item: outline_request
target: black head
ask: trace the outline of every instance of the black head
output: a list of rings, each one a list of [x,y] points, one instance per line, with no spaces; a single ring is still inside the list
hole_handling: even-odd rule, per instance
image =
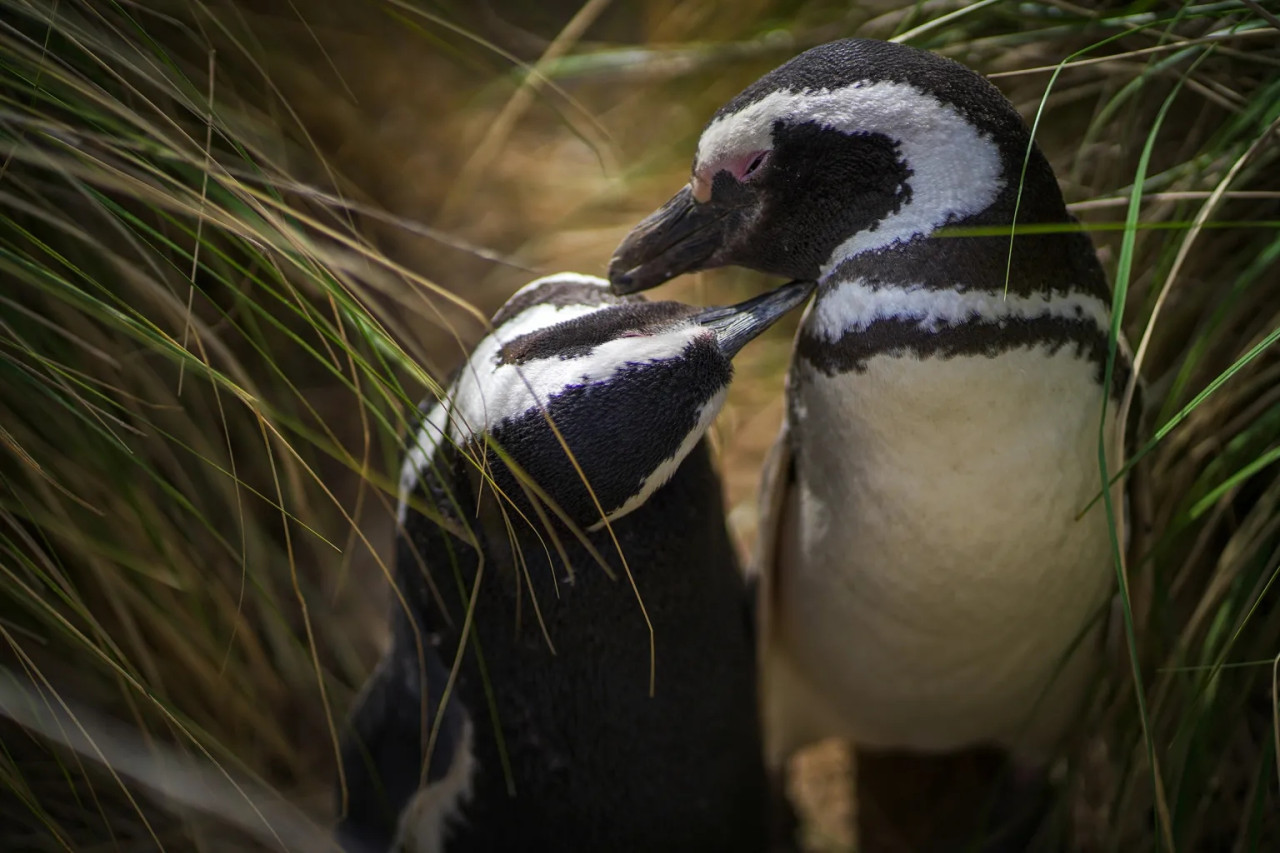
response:
[[[590,527],[601,523],[600,509],[612,521],[636,508],[669,479],[709,427],[723,403],[732,374],[731,359],[743,345],[808,296],[813,283],[796,283],[732,307],[704,309],[673,302],[654,302],[611,294],[606,281],[568,273],[536,281],[516,294],[495,317],[495,331],[480,343],[449,391],[448,408],[441,404],[428,414],[402,475],[402,494],[408,493],[446,430],[455,443],[489,440],[497,459],[509,458],[579,524]]]
[[[995,87],[972,70],[935,54],[891,43],[850,38],[811,49],[759,79],[718,111],[701,135],[690,184],[634,229],[617,249],[609,273],[617,293],[640,292],[682,273],[723,265],[737,265],[792,278],[820,278],[845,258],[922,238],[949,224],[1009,224],[1030,136],[1019,114]],[[1053,173],[1038,151],[1031,151],[1019,211],[1019,222],[1062,221],[1067,217]]]

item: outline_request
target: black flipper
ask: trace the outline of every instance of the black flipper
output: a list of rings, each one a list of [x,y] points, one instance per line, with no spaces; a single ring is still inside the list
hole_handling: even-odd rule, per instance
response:
[[[439,712],[440,695],[447,681],[448,671],[434,651],[426,647],[424,665],[419,666],[416,644],[400,637],[374,672],[357,700],[340,745],[348,792],[347,809],[334,832],[339,843],[348,853],[387,853],[396,839],[401,814],[421,787],[444,778],[463,744],[466,715],[458,701],[448,702],[425,775],[422,766],[428,736]]]

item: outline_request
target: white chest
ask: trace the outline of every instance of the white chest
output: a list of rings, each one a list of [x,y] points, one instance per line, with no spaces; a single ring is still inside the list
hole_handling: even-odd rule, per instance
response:
[[[792,369],[791,447],[796,448],[797,482],[784,509],[778,566],[778,639],[793,664],[831,705],[831,716],[848,722],[848,735],[868,744],[940,750],[988,740],[1034,752],[1056,737],[1084,684],[1095,643],[1084,634],[1106,599],[1113,575],[1107,526],[1101,502],[1081,518],[1076,518],[1101,487],[1096,446],[1102,393],[1091,366],[1069,349],[1025,348],[992,357],[930,358],[875,356],[862,371],[827,376],[798,359]],[[1062,669],[1073,643],[1084,651]],[[1031,713],[1052,680],[1055,692]],[[1120,463],[1115,441],[1107,457]]]

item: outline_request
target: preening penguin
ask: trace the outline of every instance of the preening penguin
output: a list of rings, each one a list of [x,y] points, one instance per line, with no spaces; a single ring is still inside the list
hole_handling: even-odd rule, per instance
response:
[[[735,352],[810,294],[812,283],[796,283],[733,307],[707,309],[613,295],[602,279],[564,273],[530,283],[508,301],[441,401],[426,407],[401,473],[401,520],[395,575],[402,604],[393,607],[391,647],[359,697],[342,748],[348,799],[338,838],[352,851],[734,851],[763,849],[766,788],[758,721],[755,654],[744,584],[725,528],[720,485],[702,438],[725,400]],[[462,661],[454,682],[448,673],[458,655]]]
[[[1090,240],[1073,226],[1054,175],[1015,109],[994,86],[971,70],[925,51],[876,41],[846,40],[814,48],[759,79],[718,111],[700,136],[690,184],[632,231],[615,253],[609,276],[621,294],[642,290],[685,272],[730,264],[820,283],[802,323],[788,381],[788,413],[768,478],[761,546],[762,691],[769,758],[775,768],[800,746],[827,736],[848,736],[863,750],[901,750],[937,754],[990,744],[1012,754],[1023,769],[1043,767],[1067,733],[1100,658],[1101,615],[1114,578],[1105,510],[1082,511],[1101,490],[1097,433],[1106,403],[1105,444],[1113,472],[1124,462],[1117,410],[1132,368],[1122,341],[1111,388],[1102,387],[1109,340],[1110,291]],[[859,776],[859,800],[875,795],[876,780]],[[1061,225],[1009,236],[1016,215],[1017,226]]]

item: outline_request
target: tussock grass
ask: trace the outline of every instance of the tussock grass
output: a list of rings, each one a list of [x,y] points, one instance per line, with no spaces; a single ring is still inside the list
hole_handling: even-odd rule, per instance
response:
[[[253,50],[238,50],[245,35],[205,8],[180,18],[110,5],[63,3],[54,8],[4,4],[0,266],[3,270],[3,499],[3,651],[6,668],[41,687],[51,708],[103,707],[131,721],[141,739],[168,743],[247,778],[312,796],[331,772],[334,719],[345,706],[331,691],[360,678],[372,634],[351,635],[350,625],[375,622],[373,602],[342,593],[386,571],[357,520],[387,507],[386,486],[411,400],[402,381],[421,372],[395,337],[410,299],[416,312],[430,316],[432,286],[370,248],[342,199],[300,188],[285,168],[290,158],[318,156],[278,95],[241,97],[235,87],[258,70]],[[110,777],[79,794],[82,771],[15,735],[0,760],[16,798],[5,797],[5,832],[41,834],[75,849],[115,836],[122,844],[169,836],[138,801],[94,805],[129,790]],[[424,319],[447,341],[458,319],[478,315],[462,303]],[[20,790],[47,767],[54,797]],[[81,820],[66,820],[59,797],[85,811]]]
[[[1280,327],[1280,33],[1270,4],[873,3],[551,4],[446,10],[412,2],[148,4],[0,0],[0,537],[1,708],[27,725],[5,724],[0,761],[0,839],[6,849],[243,849],[251,840],[279,849],[328,819],[334,726],[377,652],[397,464],[406,416],[484,330],[483,317],[532,273],[571,268],[600,273],[621,234],[684,180],[698,130],[717,105],[768,68],[808,46],[850,34],[899,39],[987,71],[1028,118],[1122,294],[1115,308],[1147,381],[1127,564],[1133,646],[1118,631],[1114,668],[1100,684],[1052,831],[1071,831],[1089,849],[1267,850],[1280,842],[1277,570],[1280,566],[1280,367],[1274,346]],[[756,474],[781,415],[779,396],[794,318],[744,353],[732,398],[716,429],[734,527],[745,547],[753,535]],[[239,803],[234,786],[165,810],[139,781],[171,754],[243,786],[280,792],[266,820],[240,810],[246,838],[230,839],[219,803]],[[701,302],[739,299],[762,285],[760,276],[726,270],[667,285],[664,295]],[[41,689],[36,706],[16,697],[19,683]],[[55,725],[32,731],[30,711]]]

